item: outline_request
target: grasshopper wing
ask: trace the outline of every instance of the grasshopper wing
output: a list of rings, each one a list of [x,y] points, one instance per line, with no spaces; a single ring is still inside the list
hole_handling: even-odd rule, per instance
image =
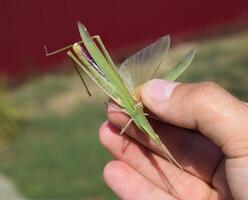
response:
[[[137,88],[144,83],[152,78],[158,69],[161,65],[164,65],[166,56],[169,48],[170,42],[170,37],[168,36],[164,36],[148,46],[138,52],[123,62],[120,67],[119,70],[121,77],[129,89],[132,94],[135,94],[135,89]]]
[[[168,74],[167,72],[163,79],[174,81],[175,80],[184,72],[191,63],[195,55],[196,50],[194,49],[190,50],[174,67],[168,72]]]

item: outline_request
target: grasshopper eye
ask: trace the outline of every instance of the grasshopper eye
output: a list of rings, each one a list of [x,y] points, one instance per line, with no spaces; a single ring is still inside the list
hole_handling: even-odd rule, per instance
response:
[[[104,73],[103,72],[98,66],[92,57],[87,50],[86,50],[81,46],[77,43],[76,42],[73,46],[73,48],[77,55],[80,55],[84,57],[96,71],[104,77],[105,77]]]

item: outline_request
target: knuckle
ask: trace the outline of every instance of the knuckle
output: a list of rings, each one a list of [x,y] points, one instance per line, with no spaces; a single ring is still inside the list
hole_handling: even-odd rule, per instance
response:
[[[214,97],[218,94],[220,90],[220,86],[217,84],[213,82],[202,82],[204,83],[197,84],[193,91],[192,92],[192,98],[193,103],[203,105],[205,105],[212,101]]]
[[[248,138],[245,134],[245,136],[236,136],[236,138],[231,137],[233,138],[230,140],[223,143],[222,149],[225,154],[226,155],[231,158],[236,158],[246,156],[248,156]]]
[[[198,92],[203,93],[207,95],[217,91],[219,91],[220,87],[219,85],[213,82],[202,82],[204,83],[200,83],[197,88]]]

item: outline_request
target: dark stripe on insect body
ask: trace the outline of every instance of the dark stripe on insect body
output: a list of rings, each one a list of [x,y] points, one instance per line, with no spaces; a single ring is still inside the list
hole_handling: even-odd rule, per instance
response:
[[[104,73],[102,71],[97,65],[91,56],[88,52],[89,51],[84,50],[86,49],[81,48],[82,50],[83,55],[95,70],[101,74],[101,75],[105,77]]]

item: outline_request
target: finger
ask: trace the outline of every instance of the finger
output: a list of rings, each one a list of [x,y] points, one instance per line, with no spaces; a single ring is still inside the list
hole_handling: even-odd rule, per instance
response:
[[[224,159],[223,158],[219,165],[213,178],[213,182],[212,184],[214,188],[216,188],[217,191],[222,194],[222,199],[227,200],[234,200],[232,192],[230,190],[230,181],[228,184],[227,179],[227,174],[228,168],[226,167],[228,160]],[[243,185],[241,184],[237,184],[238,186]],[[234,199],[238,199],[240,198],[236,198]],[[232,184],[232,181],[231,182]]]
[[[160,118],[166,122],[179,126],[192,129],[199,129],[202,133],[219,146],[228,157],[236,157],[248,154],[248,150],[247,146],[248,136],[247,132],[248,128],[248,109],[246,105],[234,97],[222,88],[213,83],[185,84],[161,80],[152,80],[144,85],[141,91],[141,98],[146,107],[154,113]]]
[[[172,154],[175,158],[185,170],[211,184],[213,175],[215,172],[216,167],[220,161],[223,155],[220,149],[214,144],[207,139],[201,134],[196,134],[192,131],[187,129],[176,127],[165,123],[161,123],[151,119],[152,126],[154,127],[155,131],[160,137],[163,142],[168,148]],[[137,141],[158,154],[160,150],[154,143],[147,139],[146,135],[139,130],[134,124],[131,124],[129,128],[127,128],[126,133]],[[120,108],[115,105],[110,104],[107,109],[108,119],[116,126],[120,128],[125,126],[125,124],[129,121],[129,117],[121,112]],[[209,163],[206,165],[206,161]]]
[[[133,140],[127,136],[120,136],[117,129],[107,123],[102,126],[100,130],[100,140],[103,145],[118,159],[126,163],[136,170],[143,176],[148,179],[151,183],[165,191],[180,199],[188,200],[201,199],[200,197],[205,197],[206,200],[211,195],[212,190],[205,182],[186,172],[182,171],[168,162],[137,143]],[[186,196],[189,194],[190,192],[190,196]]]
[[[141,200],[147,199],[152,200],[162,200],[160,199],[176,200],[176,198],[175,198],[156,187],[150,182],[148,180],[138,173],[133,169],[123,162],[119,161],[112,161],[105,166],[104,171],[104,179],[107,184],[116,194],[120,199],[127,200],[134,200],[132,199]]]

